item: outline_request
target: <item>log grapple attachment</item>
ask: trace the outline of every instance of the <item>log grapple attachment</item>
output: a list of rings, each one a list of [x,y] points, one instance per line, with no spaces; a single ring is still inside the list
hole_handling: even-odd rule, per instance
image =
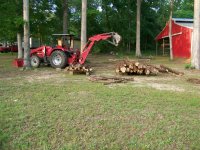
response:
[[[111,34],[111,40],[106,40],[111,44],[117,46],[119,45],[117,44],[119,44],[121,40],[121,37],[118,33],[114,32],[109,33]]]

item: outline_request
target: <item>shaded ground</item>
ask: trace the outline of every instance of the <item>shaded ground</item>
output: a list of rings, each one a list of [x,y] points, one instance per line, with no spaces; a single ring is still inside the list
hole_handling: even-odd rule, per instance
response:
[[[194,84],[200,84],[200,79],[194,78],[189,78],[187,81]]]
[[[169,74],[161,74],[157,76],[135,76],[135,81],[124,84],[117,84],[105,85],[88,81],[87,77],[82,75],[69,75],[63,71],[57,71],[53,68],[44,66],[38,69],[27,71],[21,71],[11,66],[11,62],[15,56],[4,54],[0,56],[0,149],[101,149],[198,149],[200,145],[199,141],[200,137],[200,86],[186,81],[190,78],[200,79],[200,72],[195,70],[184,70],[185,60],[180,60],[170,61],[166,58],[157,58],[151,61],[152,64],[164,64],[185,73],[185,76],[176,76]],[[90,55],[88,61],[95,71],[95,75],[115,75],[114,71],[115,65],[119,60],[119,58],[111,55]]]

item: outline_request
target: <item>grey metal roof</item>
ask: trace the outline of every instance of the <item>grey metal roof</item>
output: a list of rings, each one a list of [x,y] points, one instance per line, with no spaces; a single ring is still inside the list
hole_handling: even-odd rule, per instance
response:
[[[173,19],[175,22],[176,23],[182,26],[190,28],[193,28],[193,19],[185,18],[173,18]]]
[[[172,18],[174,21],[179,22],[193,22],[193,19],[189,18]]]
[[[51,35],[58,36],[75,36],[72,34],[53,34]]]

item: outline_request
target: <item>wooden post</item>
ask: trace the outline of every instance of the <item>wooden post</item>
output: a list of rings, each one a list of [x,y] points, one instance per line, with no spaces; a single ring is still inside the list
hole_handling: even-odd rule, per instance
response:
[[[163,37],[163,55],[164,57],[165,49],[165,42]]]
[[[157,57],[158,46],[158,42],[156,40],[156,55]]]
[[[173,4],[173,0],[171,0],[170,5],[170,14],[169,27],[169,37],[170,51],[170,59],[173,60],[173,51],[172,38],[172,18]]]

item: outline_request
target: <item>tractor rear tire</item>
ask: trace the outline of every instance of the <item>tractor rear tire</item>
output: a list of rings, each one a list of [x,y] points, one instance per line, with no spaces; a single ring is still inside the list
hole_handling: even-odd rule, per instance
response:
[[[32,67],[37,68],[39,67],[41,63],[41,59],[36,55],[32,55],[30,59],[31,65]]]
[[[62,69],[66,67],[67,65],[68,60],[67,62],[67,56],[65,52],[60,50],[57,50],[53,52],[50,57],[50,63],[53,68],[61,68]]]

